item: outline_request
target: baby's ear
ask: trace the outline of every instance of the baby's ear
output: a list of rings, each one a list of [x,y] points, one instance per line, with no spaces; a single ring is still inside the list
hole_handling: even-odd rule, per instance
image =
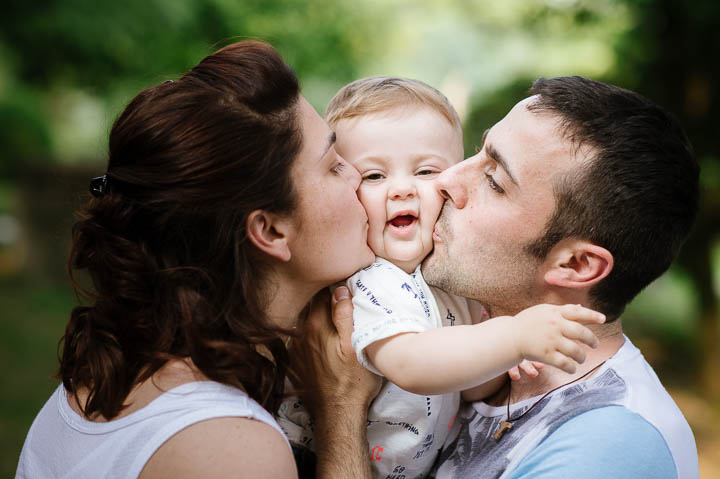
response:
[[[290,219],[279,215],[262,210],[255,210],[248,217],[246,225],[247,236],[253,245],[263,252],[270,256],[285,262],[289,261],[291,257],[291,252],[289,246],[289,237],[292,231],[292,225]]]
[[[607,249],[586,241],[568,239],[560,242],[552,249],[545,260],[546,270],[544,277],[545,282],[555,286],[569,288],[588,288],[596,284],[608,275],[613,267],[613,256]]]

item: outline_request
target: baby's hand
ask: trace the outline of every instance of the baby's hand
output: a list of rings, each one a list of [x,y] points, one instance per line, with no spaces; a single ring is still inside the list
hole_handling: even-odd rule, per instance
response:
[[[576,363],[582,363],[585,359],[585,352],[580,343],[596,348],[599,342],[595,335],[586,327],[581,324],[602,324],[605,320],[605,316],[601,313],[592,310],[579,305],[560,305],[541,304],[526,309],[517,314],[511,321],[513,325],[515,342],[520,354],[524,359],[541,362],[559,368],[568,373],[574,373],[576,369]]]
[[[508,370],[508,374],[511,380],[519,380],[521,376],[520,371],[521,370],[530,377],[536,377],[540,374],[538,370],[544,367],[543,363],[525,360],[523,360],[519,365],[512,368]]]

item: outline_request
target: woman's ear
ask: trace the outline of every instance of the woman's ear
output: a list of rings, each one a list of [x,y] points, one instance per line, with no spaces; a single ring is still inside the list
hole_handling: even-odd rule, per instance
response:
[[[613,255],[606,249],[586,241],[572,240],[565,240],[557,244],[551,251],[546,259],[547,269],[544,275],[545,282],[551,285],[568,288],[587,288],[596,284],[608,275],[613,267]]]
[[[289,235],[291,231],[290,219],[262,210],[255,210],[248,217],[246,225],[247,236],[254,246],[270,256],[285,262],[289,261],[291,257],[291,252],[289,246]]]

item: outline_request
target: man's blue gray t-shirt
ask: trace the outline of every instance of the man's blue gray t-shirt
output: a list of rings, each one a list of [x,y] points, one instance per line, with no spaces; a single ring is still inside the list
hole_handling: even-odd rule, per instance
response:
[[[512,428],[497,442],[492,436],[506,417],[506,407],[493,407],[481,401],[463,407],[439,457],[434,472],[436,478],[590,477],[677,477],[681,479],[695,479],[699,477],[697,453],[692,432],[684,417],[638,349],[625,337],[625,344],[590,379],[563,387],[542,400],[538,396],[511,405]],[[522,414],[537,402],[531,411]]]

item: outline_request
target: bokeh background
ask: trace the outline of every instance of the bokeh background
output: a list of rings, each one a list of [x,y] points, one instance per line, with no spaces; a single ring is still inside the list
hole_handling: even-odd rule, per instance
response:
[[[274,44],[301,77],[304,93],[320,113],[339,86],[362,76],[381,74],[419,78],[440,89],[452,100],[464,121],[466,154],[472,154],[484,130],[500,119],[539,76],[581,74],[639,91],[674,112],[687,130],[702,166],[702,210],[695,231],[673,269],[648,288],[631,306],[623,320],[628,334],[644,352],[686,415],[697,437],[702,477],[720,477],[720,399],[718,298],[720,294],[720,3],[715,0],[434,0],[422,1],[336,0],[126,0],[119,2],[97,0],[5,0],[0,17],[0,366],[0,477],[12,477],[23,440],[33,418],[56,384],[57,344],[75,299],[66,278],[65,263],[73,208],[87,196],[87,180],[104,172],[107,133],[115,116],[138,90],[175,77],[221,46],[244,38],[261,38]]]

